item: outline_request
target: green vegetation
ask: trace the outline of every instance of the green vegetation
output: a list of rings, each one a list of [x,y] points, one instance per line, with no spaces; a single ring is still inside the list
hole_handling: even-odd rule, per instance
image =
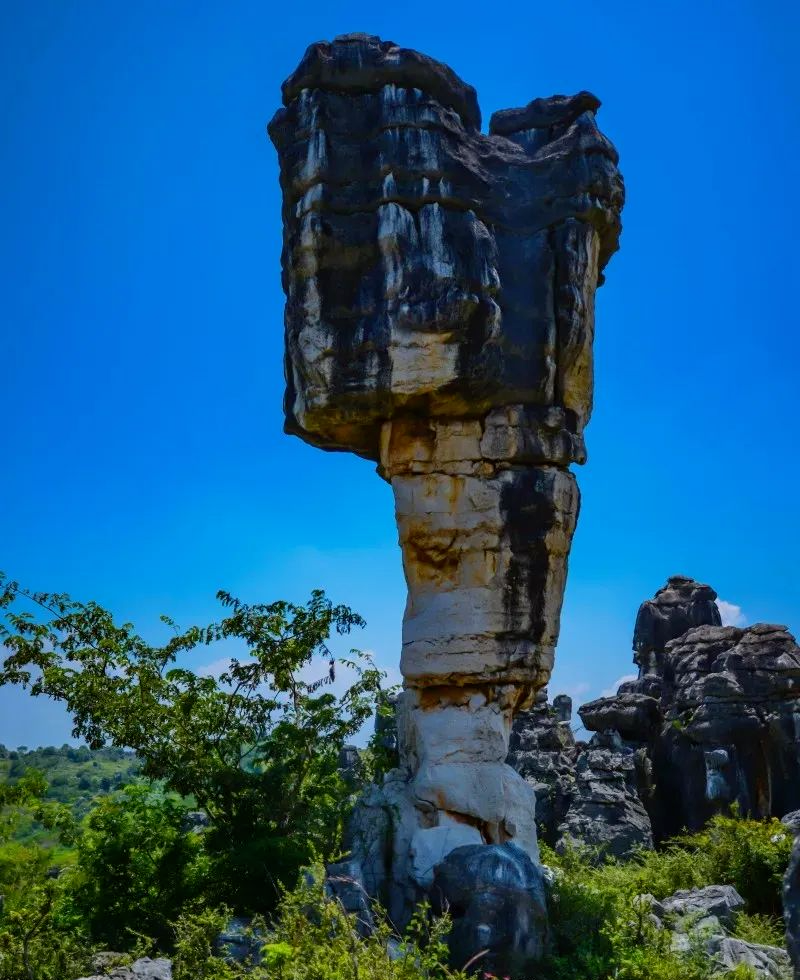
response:
[[[590,853],[574,850],[561,857],[543,846],[543,860],[556,870],[556,881],[551,895],[552,951],[542,973],[543,980],[607,980],[705,980],[713,975],[705,950],[698,948],[683,956],[670,950],[670,932],[657,929],[649,919],[649,906],[636,898],[646,894],[662,900],[676,891],[715,884],[732,884],[746,901],[745,912],[737,918],[734,934],[747,941],[783,946],[781,884],[793,842],[779,821],[746,821],[735,815],[715,817],[703,832],[680,837],[659,851],[642,851],[630,861],[595,864]]]
[[[213,940],[219,933],[225,916],[212,912],[182,918],[177,925],[177,944],[175,960],[175,980],[277,980],[421,980],[466,980],[464,973],[448,969],[446,938],[449,927],[447,917],[433,919],[425,906],[420,909],[402,938],[396,938],[384,915],[379,915],[374,933],[365,939],[358,935],[352,918],[345,913],[338,902],[325,897],[321,883],[324,870],[319,865],[295,890],[286,894],[266,938],[261,965],[225,963],[212,955]]]
[[[345,605],[334,606],[321,592],[314,592],[305,607],[282,602],[248,605],[221,591],[218,597],[227,615],[218,622],[181,631],[165,616],[173,635],[163,646],[150,645],[128,624],[116,624],[111,614],[94,603],[78,603],[63,595],[27,592],[13,582],[5,582],[0,593],[0,640],[10,652],[0,672],[0,684],[15,684],[62,702],[74,719],[74,733],[92,747],[132,748],[141,762],[141,773],[182,797],[192,797],[212,820],[206,841],[214,899],[246,912],[267,912],[280,894],[280,886],[295,881],[299,868],[318,857],[327,858],[336,850],[349,794],[338,773],[338,752],[376,710],[382,676],[367,657],[355,650],[340,663],[354,680],[340,697],[330,691],[337,664],[327,645],[332,633],[345,635],[364,622]],[[177,663],[199,648],[211,648],[221,642],[242,652],[218,678],[200,675]],[[317,667],[319,675],[310,680],[305,677]]]
[[[0,639],[7,652],[0,679],[61,700],[73,715],[75,730],[92,748],[1,750],[0,790],[0,980],[68,980],[90,972],[93,952],[111,947],[130,957],[161,952],[172,956],[177,980],[462,980],[447,964],[447,921],[421,908],[406,936],[397,937],[380,909],[374,908],[377,930],[367,939],[322,886],[321,863],[336,856],[352,792],[336,771],[339,751],[382,701],[379,671],[353,650],[346,661],[353,682],[343,694],[334,695],[331,682],[338,663],[327,648],[331,633],[346,634],[361,622],[353,612],[315,592],[307,605],[245,605],[221,593],[226,615],[216,624],[179,631],[163,646],[152,646],[95,604],[82,605],[62,596],[27,593],[8,582],[0,592]],[[734,927],[741,939],[775,945],[782,940],[780,884],[791,846],[786,830],[776,821],[757,822],[717,816],[701,834],[681,837],[657,852],[642,852],[626,863],[598,862],[583,852],[543,853],[555,876],[550,896],[550,948],[535,980],[712,980],[713,968],[699,942],[680,955],[672,950],[670,931],[656,928],[640,895],[664,898],[678,889],[730,883],[747,902]],[[260,964],[229,962],[219,955],[216,939],[233,914],[250,915],[263,952]],[[182,666],[191,650],[220,642],[237,642],[242,653],[219,678],[201,676]],[[376,746],[363,758],[367,773],[379,772],[393,761]],[[209,815],[209,827],[194,827],[186,814],[198,806]],[[740,967],[728,980],[749,980]]]
[[[112,792],[135,780],[139,772],[139,764],[134,754],[121,748],[103,748],[92,752],[85,746],[78,747],[69,745],[31,749],[24,746],[12,750],[0,745],[0,786],[14,784],[26,773],[39,772],[46,782],[44,800],[65,804],[70,807],[76,820],[82,819],[88,812],[93,799],[99,795]],[[57,839],[29,814],[22,814],[16,826],[15,839],[24,842],[36,841],[46,846],[57,846]]]

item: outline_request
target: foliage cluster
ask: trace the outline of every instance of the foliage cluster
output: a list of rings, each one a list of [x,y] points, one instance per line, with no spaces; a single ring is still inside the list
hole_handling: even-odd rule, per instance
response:
[[[285,894],[272,925],[266,930],[258,964],[227,962],[213,955],[214,941],[225,921],[224,911],[183,916],[176,926],[175,980],[346,980],[466,980],[465,974],[448,969],[446,938],[450,925],[447,917],[432,917],[427,906],[421,906],[402,939],[396,938],[385,916],[376,908],[376,928],[369,937],[359,935],[353,917],[346,913],[338,901],[327,896],[322,886],[323,868],[319,866],[304,876],[296,889]]]
[[[745,911],[737,919],[733,933],[746,941],[783,946],[781,884],[793,842],[778,820],[762,821],[744,820],[735,815],[714,817],[701,833],[681,836],[659,851],[641,851],[628,862],[608,861],[598,864],[591,853],[577,849],[560,856],[544,848],[543,860],[555,869],[556,879],[551,898],[552,950],[541,976],[547,980],[608,980],[706,980],[713,971],[702,945],[681,956],[670,949],[670,932],[656,928],[649,917],[649,906],[637,897],[648,894],[659,900],[677,891],[714,884],[732,884],[745,900]]]
[[[77,822],[88,813],[93,799],[100,794],[110,793],[134,781],[138,777],[139,763],[133,753],[117,748],[105,748],[93,751],[84,746],[63,745],[32,749],[22,746],[12,750],[0,745],[0,785],[13,784],[32,771],[41,773],[46,781],[44,800],[66,804],[70,807]],[[22,813],[16,824],[15,839],[26,844],[36,842],[45,846],[58,847],[57,838],[27,813]]]
[[[352,681],[340,695],[332,683],[338,663],[327,646],[332,633],[347,634],[361,619],[316,591],[306,605],[247,605],[221,592],[226,615],[217,623],[180,632],[167,620],[173,636],[155,647],[95,604],[79,604],[64,596],[28,593],[8,582],[0,587],[0,640],[8,654],[0,670],[0,684],[17,684],[63,702],[74,718],[74,733],[95,749],[1,750],[0,760],[0,980],[64,980],[87,973],[96,948],[172,954],[178,980],[336,980],[462,980],[446,967],[447,918],[435,920],[422,908],[404,938],[397,938],[378,908],[376,933],[364,940],[338,903],[324,894],[320,867],[293,889],[301,869],[335,856],[351,790],[338,772],[339,751],[377,707],[390,716],[376,669],[353,650],[343,663]],[[683,955],[672,951],[669,931],[657,929],[639,895],[668,896],[678,889],[729,882],[747,901],[735,928],[742,939],[773,944],[780,938],[780,883],[792,843],[781,823],[743,821],[736,815],[715,818],[702,833],[679,838],[658,852],[643,852],[622,864],[577,851],[543,854],[556,875],[550,898],[551,944],[536,980],[710,980],[713,968],[699,943]],[[53,791],[66,763],[91,773],[95,758],[104,766],[133,764],[132,749],[142,772],[137,781],[121,788],[88,785],[100,791],[87,808]],[[238,965],[219,956],[215,941],[232,912],[258,915],[264,954],[260,964]],[[184,666],[194,651],[218,643],[241,652],[217,678]],[[393,763],[392,739],[384,732],[362,759],[366,775],[378,775]],[[207,811],[211,825],[200,830],[185,818],[195,805]],[[26,766],[34,758],[51,778]],[[728,979],[750,980],[742,968]]]
[[[106,746],[135,751],[144,775],[183,797],[192,796],[212,821],[205,842],[215,900],[245,911],[267,912],[284,884],[294,881],[298,868],[319,856],[327,859],[338,844],[348,790],[337,769],[340,750],[374,712],[381,692],[381,674],[366,656],[354,650],[337,661],[328,645],[332,634],[345,635],[364,621],[345,605],[335,605],[318,590],[303,607],[287,603],[247,604],[222,591],[217,595],[226,614],[217,622],[180,631],[171,619],[163,618],[172,635],[162,644],[153,645],[96,603],[79,603],[63,595],[30,592],[0,578],[0,641],[8,652],[0,673],[0,684],[15,684],[62,702],[74,720],[73,734],[94,749]],[[185,667],[196,651],[219,645],[238,654],[217,677]],[[350,683],[340,695],[332,688],[337,667],[347,671]]]

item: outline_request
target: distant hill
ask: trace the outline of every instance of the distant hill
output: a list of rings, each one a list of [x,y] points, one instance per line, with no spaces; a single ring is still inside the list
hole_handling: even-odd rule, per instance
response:
[[[111,792],[132,781],[138,776],[140,764],[134,753],[115,748],[106,748],[93,751],[84,746],[77,747],[64,744],[60,747],[51,746],[33,749],[22,746],[12,750],[0,744],[0,783],[15,782],[28,770],[35,769],[44,773],[48,783],[46,799],[70,805],[78,818],[83,817],[88,810],[93,797]],[[26,821],[16,839],[39,838],[41,828],[33,822]]]

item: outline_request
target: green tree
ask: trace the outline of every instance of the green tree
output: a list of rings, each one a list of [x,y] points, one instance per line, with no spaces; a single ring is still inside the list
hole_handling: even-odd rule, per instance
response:
[[[29,769],[16,783],[0,785],[0,934],[0,980],[57,980],[76,975],[88,965],[89,947],[80,927],[64,909],[65,880],[50,874],[50,853],[43,848],[10,840],[23,816],[31,816],[69,842],[74,840],[75,830],[69,809],[58,804],[42,802],[47,785],[42,773]]]
[[[382,676],[367,657],[353,650],[344,663],[354,680],[341,696],[331,690],[337,663],[327,645],[332,633],[343,635],[364,623],[348,606],[334,605],[318,590],[303,607],[284,602],[248,605],[223,592],[217,594],[226,614],[218,622],[182,631],[165,618],[174,635],[162,646],[148,644],[129,624],[118,625],[110,613],[95,603],[82,604],[62,595],[31,593],[2,578],[0,594],[0,642],[9,653],[0,672],[0,684],[15,684],[64,703],[74,719],[73,734],[95,749],[107,744],[134,750],[142,763],[142,773],[182,796],[193,796],[213,823],[205,841],[213,858],[218,900],[246,910],[265,910],[276,900],[280,883],[292,883],[299,867],[316,855],[326,858],[337,847],[347,792],[337,772],[338,753],[375,710]],[[216,679],[179,666],[194,649],[236,642],[243,653]]]
[[[184,820],[187,806],[179,799],[143,785],[127,787],[113,796],[98,797],[83,824],[77,843],[77,861],[69,883],[70,900],[75,911],[96,942],[114,949],[127,949],[132,939],[131,928],[163,945],[171,939],[171,922],[177,919],[189,901],[204,894],[207,865],[201,839],[185,831]]]

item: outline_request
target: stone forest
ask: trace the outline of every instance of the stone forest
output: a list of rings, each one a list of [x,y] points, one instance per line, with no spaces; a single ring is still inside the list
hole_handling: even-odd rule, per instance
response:
[[[630,612],[635,678],[580,706],[552,686],[570,552],[582,502],[573,464],[583,465],[594,396],[595,292],[614,271],[626,198],[618,152],[599,126],[601,101],[588,91],[542,98],[493,113],[484,132],[476,91],[441,61],[369,34],[348,34],[311,45],[282,88],[282,104],[267,127],[281,174],[285,432],[321,449],[369,459],[392,493],[407,596],[398,657],[402,686],[388,688],[366,652],[340,658],[327,646],[365,624],[358,614],[315,590],[307,605],[248,603],[219,591],[220,621],[184,630],[165,617],[168,638],[155,645],[96,604],[29,590],[0,575],[0,684],[51,698],[66,708],[78,746],[0,749],[0,980],[469,980],[800,980],[800,647],[782,624],[724,625],[714,587],[665,567],[661,588]],[[190,670],[188,656],[219,642],[228,667]],[[313,451],[323,481],[331,458]]]

